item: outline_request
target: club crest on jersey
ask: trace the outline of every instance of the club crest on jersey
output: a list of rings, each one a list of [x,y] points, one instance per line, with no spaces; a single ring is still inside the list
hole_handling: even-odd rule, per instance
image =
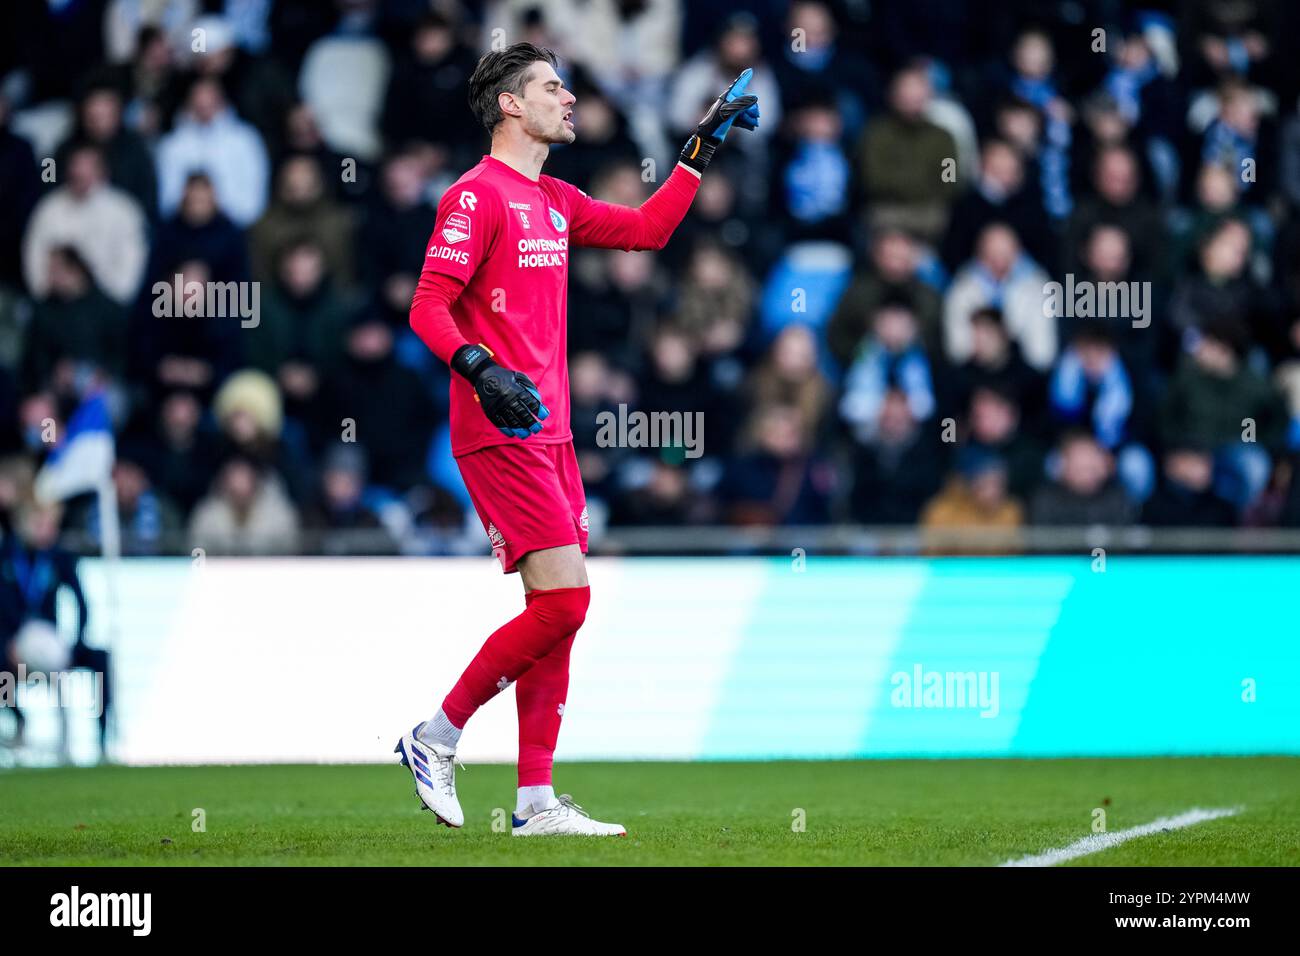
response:
[[[442,235],[450,245],[469,239],[471,234],[471,222],[467,216],[459,213],[455,213],[448,216],[442,229]]]
[[[553,226],[557,232],[564,232],[567,228],[567,221],[561,213],[552,207],[548,207],[551,221]]]

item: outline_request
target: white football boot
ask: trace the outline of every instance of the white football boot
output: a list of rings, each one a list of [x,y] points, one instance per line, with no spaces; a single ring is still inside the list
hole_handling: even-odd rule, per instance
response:
[[[541,836],[626,836],[626,829],[621,825],[595,821],[567,794],[561,794],[553,807],[535,813],[524,820],[512,814],[512,836],[518,837]]]
[[[434,813],[438,822],[452,828],[463,827],[464,816],[455,791],[455,750],[441,745],[423,742],[416,736],[423,727],[422,722],[399,740],[393,752],[401,754],[401,764],[412,772],[416,787],[416,793],[424,808]]]

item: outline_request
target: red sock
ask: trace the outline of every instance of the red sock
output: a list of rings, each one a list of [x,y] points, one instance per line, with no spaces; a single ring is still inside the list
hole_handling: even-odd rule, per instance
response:
[[[576,632],[583,622],[589,602],[589,586],[532,591],[528,593],[526,610],[491,634],[441,705],[443,711],[454,726],[462,728],[477,709],[547,656],[560,642]]]
[[[567,636],[544,658],[518,680],[516,690],[519,730],[518,787],[551,785],[554,756],[569,683],[569,659],[576,632]]]

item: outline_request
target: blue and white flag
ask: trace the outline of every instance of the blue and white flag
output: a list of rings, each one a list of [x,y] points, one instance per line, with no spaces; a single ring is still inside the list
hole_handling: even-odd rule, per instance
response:
[[[87,395],[68,420],[64,437],[52,452],[37,476],[35,490],[40,500],[59,501],[79,494],[102,489],[110,480],[115,457],[114,437],[105,393],[97,391]]]

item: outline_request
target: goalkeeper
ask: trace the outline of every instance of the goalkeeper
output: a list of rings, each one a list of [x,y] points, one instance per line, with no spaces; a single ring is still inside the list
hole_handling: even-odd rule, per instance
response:
[[[624,835],[623,826],[594,821],[566,795],[556,797],[552,783],[553,756],[568,693],[570,649],[590,603],[585,564],[589,520],[570,430],[566,334],[568,256],[571,245],[626,249],[662,249],[693,201],[701,175],[733,126],[754,129],[759,117],[756,96],[744,93],[752,71],[746,70],[713,103],[684,147],[671,175],[638,209],[597,201],[569,184],[541,173],[551,145],[574,142],[574,95],[563,87],[552,52],[524,42],[482,57],[470,81],[470,106],[492,135],[491,152],[444,193],[410,316],[411,326],[432,351],[451,366],[451,447],[476,510],[503,571],[520,573],[525,592],[525,610],[492,633],[433,715],[401,738],[396,749],[413,774],[418,798],[446,825],[459,828],[465,820],[455,792],[454,760],[462,729],[481,705],[514,683],[519,723],[518,791],[512,831],[514,836]]]

